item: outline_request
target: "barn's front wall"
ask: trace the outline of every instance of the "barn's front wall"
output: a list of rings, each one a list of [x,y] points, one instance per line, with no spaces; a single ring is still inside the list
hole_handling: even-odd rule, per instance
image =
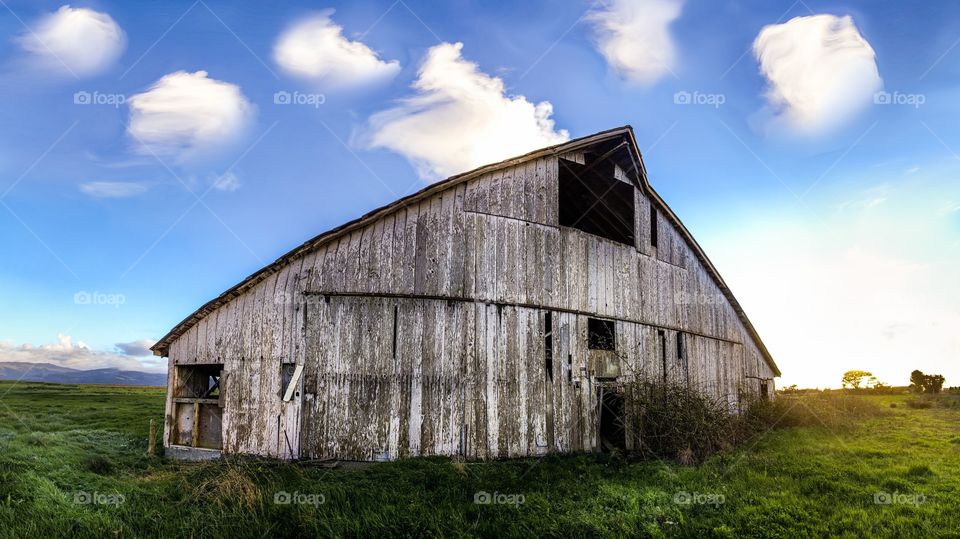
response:
[[[390,212],[299,257],[212,312],[169,345],[170,383],[165,442],[180,431],[176,399],[180,368],[195,364],[222,364],[222,447],[225,452],[290,457],[372,460],[436,454],[460,454],[472,458],[536,455],[552,451],[588,451],[597,449],[597,395],[604,387],[640,376],[661,380],[665,364],[669,375],[724,399],[734,411],[742,400],[773,391],[773,371],[713,277],[662,210],[651,214],[649,194],[635,188],[635,245],[627,245],[558,225],[558,158],[551,155],[492,172]],[[615,320],[619,376],[605,377],[607,367],[587,345],[587,319]],[[285,364],[304,366],[289,402],[282,399]],[[551,360],[546,360],[546,318],[550,316]],[[657,219],[657,247],[651,245],[651,215]],[[584,154],[570,154],[562,157],[584,163]],[[632,181],[618,167],[616,174],[622,181]],[[678,331],[685,349],[678,355]]]

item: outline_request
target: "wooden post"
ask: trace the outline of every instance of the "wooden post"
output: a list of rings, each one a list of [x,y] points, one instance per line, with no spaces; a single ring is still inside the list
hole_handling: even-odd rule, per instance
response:
[[[156,436],[155,419],[151,418],[150,421],[148,442],[148,446],[147,455],[152,456],[155,454]]]
[[[200,403],[195,400],[193,407],[194,414],[193,417],[192,442],[192,447],[197,447],[199,439],[199,431],[200,409]]]

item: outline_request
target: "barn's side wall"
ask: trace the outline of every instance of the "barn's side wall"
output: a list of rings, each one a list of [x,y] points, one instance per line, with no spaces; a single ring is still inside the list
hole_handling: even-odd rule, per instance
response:
[[[302,456],[306,457],[370,460],[426,455],[462,455],[472,458],[535,456],[550,452],[590,451],[597,448],[596,403],[601,384],[594,378],[603,354],[587,349],[588,315],[489,303],[456,300],[353,296],[319,296],[308,304],[308,363],[304,385]],[[740,344],[693,336],[687,339],[690,383],[703,388],[710,381],[723,394],[737,389],[736,375],[728,366],[742,362],[743,349]],[[618,320],[616,324],[616,339],[621,367],[620,383],[640,378],[663,380],[657,327]],[[668,344],[667,379],[682,383],[687,369],[673,354],[676,334],[668,331],[665,340]],[[545,313],[552,316],[552,366],[546,360]]]
[[[303,304],[289,299],[302,297],[305,282],[301,266],[311,255],[293,262],[208,315],[171,344],[168,354],[169,381],[165,427],[165,444],[169,445],[171,425],[173,421],[171,399],[179,382],[177,367],[198,364],[222,364],[224,376],[221,380],[224,396],[222,427],[224,452],[258,454],[283,458],[296,455],[300,429],[299,402],[281,402],[281,365],[287,362],[303,364]]]
[[[191,363],[223,363],[226,376],[223,427],[224,451],[287,457],[291,455],[371,458],[459,452],[475,457],[511,456],[596,448],[594,391],[586,347],[586,317],[617,319],[617,332],[633,373],[656,373],[660,360],[655,342],[657,329],[667,332],[667,357],[675,357],[675,331],[686,332],[691,382],[730,401],[732,408],[742,396],[757,395],[760,378],[771,379],[774,374],[719,287],[663,212],[658,212],[659,248],[650,247],[650,198],[635,189],[637,245],[625,245],[558,225],[557,158],[540,158],[479,177],[399,209],[316,248],[206,316],[169,347],[170,368]],[[543,314],[552,311],[557,332],[567,332],[555,351],[552,406],[548,406],[543,358]],[[284,361],[306,365],[295,400],[281,402],[281,369]],[[393,354],[393,316],[397,316],[397,356],[384,355],[386,334]],[[368,429],[358,447],[357,429]],[[336,351],[323,347],[336,342]]]

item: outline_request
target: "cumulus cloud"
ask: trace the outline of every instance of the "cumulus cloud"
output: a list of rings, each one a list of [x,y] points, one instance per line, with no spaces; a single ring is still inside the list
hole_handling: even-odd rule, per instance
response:
[[[672,71],[675,63],[675,46],[668,27],[680,14],[684,0],[614,0],[602,8],[591,12],[586,17],[593,25],[596,36],[596,46],[611,67],[627,80],[641,84],[651,84]]]
[[[97,198],[123,198],[135,196],[143,193],[147,190],[147,186],[143,184],[134,182],[123,182],[96,181],[80,184],[80,190],[84,193]]]
[[[370,119],[369,146],[389,149],[406,157],[424,180],[435,180],[545,146],[560,143],[569,139],[568,131],[555,129],[550,102],[531,103],[523,96],[508,96],[503,81],[480,71],[477,65],[461,57],[462,43],[444,43],[430,48],[412,87],[417,93],[401,101],[398,106],[375,114]]]
[[[18,40],[20,45],[35,61],[37,66],[45,70],[64,71],[79,76],[96,74],[106,69],[121,55],[126,45],[126,37],[124,32],[108,14],[85,8],[75,8],[65,5],[55,12],[47,15],[34,24],[32,30],[22,35]]]
[[[199,157],[227,146],[242,136],[254,114],[254,107],[241,92],[239,86],[210,78],[205,71],[190,72],[178,71],[164,76],[145,92],[130,97],[127,102],[130,108],[130,117],[128,132],[134,139],[138,150],[143,153],[173,156],[184,160]]]
[[[399,61],[382,61],[375,52],[362,42],[349,40],[342,34],[343,28],[330,20],[334,10],[326,10],[293,25],[283,32],[274,46],[274,59],[284,70],[293,75],[315,81],[326,89],[331,90],[373,84],[389,80],[400,71]]]
[[[812,134],[828,131],[843,124],[872,102],[874,94],[882,88],[882,80],[879,74],[874,50],[859,32],[851,17],[824,14],[795,18],[783,24],[768,25],[761,30],[753,44],[753,52],[759,63],[760,70],[769,83],[766,95],[778,122],[783,122],[798,132]]]
[[[160,372],[165,371],[165,362],[153,357],[146,346],[150,341],[146,340],[117,344],[118,351],[95,351],[82,341],[74,341],[69,335],[58,335],[57,342],[39,345],[25,344],[17,345],[8,341],[0,341],[0,360],[8,362],[46,363],[83,370],[105,368],[115,368],[125,370]]]

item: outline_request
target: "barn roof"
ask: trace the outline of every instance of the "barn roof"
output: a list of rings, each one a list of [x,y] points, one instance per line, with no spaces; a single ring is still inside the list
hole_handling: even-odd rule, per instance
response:
[[[165,356],[172,342],[182,335],[208,314],[237,297],[299,257],[309,253],[323,244],[350,232],[389,213],[454,186],[489,172],[523,163],[530,160],[551,155],[557,155],[598,146],[626,170],[633,171],[641,183],[641,187],[673,223],[712,276],[723,293],[754,340],[765,360],[777,376],[781,374],[771,355],[739,303],[713,264],[700,246],[676,215],[650,185],[640,152],[631,126],[627,125],[537,150],[496,163],[487,165],[450,177],[367,213],[356,219],[318,235],[288,252],[205,304],[178,324],[151,348],[155,355]]]

